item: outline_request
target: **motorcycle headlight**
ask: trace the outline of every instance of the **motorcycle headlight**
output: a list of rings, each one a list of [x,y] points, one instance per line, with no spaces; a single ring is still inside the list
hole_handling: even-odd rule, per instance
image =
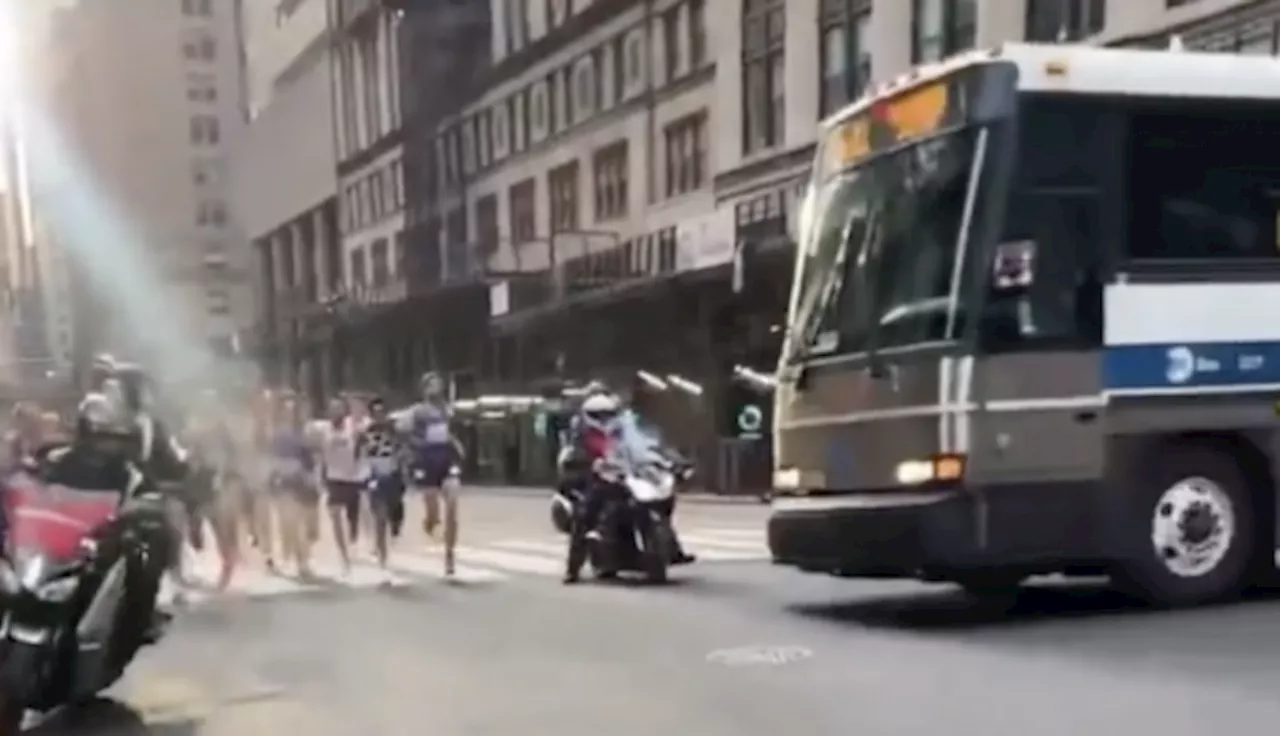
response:
[[[75,592],[79,583],[79,578],[72,576],[55,579],[44,584],[35,590],[35,596],[42,601],[49,603],[62,603],[69,599]]]

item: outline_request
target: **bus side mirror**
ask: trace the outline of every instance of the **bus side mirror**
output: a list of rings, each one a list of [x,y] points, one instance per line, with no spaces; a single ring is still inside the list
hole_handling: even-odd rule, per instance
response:
[[[990,288],[993,296],[999,298],[1015,298],[1026,294],[1034,283],[1037,245],[1034,240],[1001,243],[996,248],[992,264],[992,276]]]

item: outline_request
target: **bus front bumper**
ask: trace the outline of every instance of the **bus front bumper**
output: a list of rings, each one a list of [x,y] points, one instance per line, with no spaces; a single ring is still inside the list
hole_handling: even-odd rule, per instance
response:
[[[1075,484],[1054,486],[1006,488],[979,496],[962,489],[912,492],[867,492],[775,497],[768,525],[768,540],[774,564],[793,566],[806,571],[854,577],[927,577],[930,571],[1013,565],[1054,565],[1093,560],[1106,553],[1095,532],[1095,494]]]

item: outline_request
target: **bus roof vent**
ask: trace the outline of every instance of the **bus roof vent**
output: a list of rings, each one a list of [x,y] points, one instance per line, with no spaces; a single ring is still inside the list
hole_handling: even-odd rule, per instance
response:
[[[1181,35],[1177,34],[1172,34],[1169,39],[1168,50],[1172,52],[1181,52],[1185,50]]]

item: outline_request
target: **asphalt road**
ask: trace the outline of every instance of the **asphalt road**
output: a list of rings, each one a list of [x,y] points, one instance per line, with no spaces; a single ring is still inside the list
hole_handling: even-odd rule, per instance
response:
[[[757,561],[710,561],[680,570],[670,587],[584,585],[565,589],[550,575],[519,573],[455,585],[426,577],[389,589],[324,589],[252,600],[212,600],[184,616],[168,639],[141,659],[110,705],[45,725],[41,732],[130,736],[301,734],[312,736],[487,736],[491,734],[769,736],[781,733],[906,736],[956,731],[983,736],[1271,733],[1280,715],[1280,601],[1263,599],[1221,608],[1175,613],[1144,612],[1100,588],[1047,586],[1028,591],[1010,613],[985,609],[948,590],[903,583],[849,582],[804,576]],[[511,494],[468,500],[470,543],[546,531],[544,502]],[[763,524],[764,507],[691,505],[681,511],[682,529]]]

